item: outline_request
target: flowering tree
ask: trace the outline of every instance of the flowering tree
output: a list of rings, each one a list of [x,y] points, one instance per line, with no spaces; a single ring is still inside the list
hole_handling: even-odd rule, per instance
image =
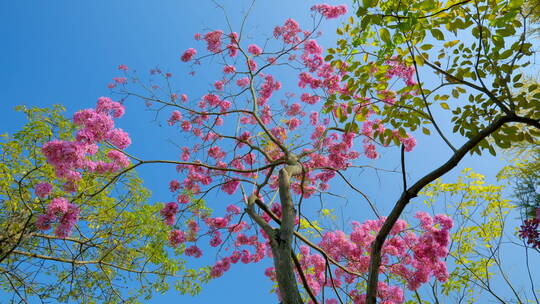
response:
[[[343,36],[336,49],[328,50],[327,60],[331,60],[333,66],[344,67],[350,74],[347,80],[349,90],[385,103],[389,98],[394,106],[382,109],[383,118],[381,122],[411,130],[421,128],[424,133],[429,134],[430,130],[423,128],[424,124],[432,125],[438,135],[452,153],[444,163],[408,187],[404,181],[404,190],[377,236],[372,248],[367,296],[367,303],[375,303],[383,244],[405,207],[426,185],[455,167],[468,152],[480,154],[487,149],[492,155],[496,153],[495,148],[506,149],[519,142],[534,143],[540,132],[540,116],[538,86],[533,83],[527,84],[521,79],[530,63],[528,59],[532,54],[532,45],[527,37],[531,13],[534,18],[535,6],[523,6],[523,1],[414,1],[406,3],[399,1],[368,1],[355,1],[357,19],[353,18],[337,32]],[[451,117],[452,131],[460,133],[467,141],[459,147],[450,141],[433,114],[433,104],[439,104],[443,110],[452,110]],[[406,87],[389,90],[391,83],[388,78],[388,71],[394,70],[396,61],[411,66],[411,70],[408,74],[410,81]],[[430,74],[437,79],[437,83],[430,83],[425,76]],[[335,100],[348,100],[347,96],[343,94]],[[386,133],[379,132],[382,142]],[[358,115],[350,123],[353,127]],[[354,100],[349,102],[352,106],[356,104]],[[462,99],[468,95],[468,101]]]
[[[117,303],[150,297],[153,293],[167,291],[166,278],[174,277],[183,283],[179,291],[195,294],[208,277],[206,269],[187,269],[183,258],[169,254],[168,235],[161,220],[155,216],[161,206],[145,204],[150,194],[134,171],[128,172],[101,193],[96,193],[96,189],[103,188],[110,179],[96,174],[83,174],[76,184],[55,178],[55,171],[47,162],[41,151],[42,146],[53,138],[64,141],[74,140],[73,134],[75,127],[71,121],[63,116],[64,109],[59,105],[49,109],[21,107],[17,108],[26,115],[28,122],[21,130],[11,135],[3,135],[1,140],[0,185],[0,289],[13,295],[11,301],[19,303],[51,301],[89,303],[102,302]],[[102,150],[93,155],[95,160],[108,160],[106,151]],[[55,225],[54,234],[45,233],[39,229],[48,228],[54,221]],[[128,293],[126,281],[131,281]],[[77,221],[86,223],[74,226]]]
[[[445,258],[448,253],[453,222],[447,215],[417,212],[411,224],[399,218],[406,205],[427,185],[454,167],[469,151],[494,150],[485,139],[491,134],[503,149],[506,142],[501,130],[512,132],[511,122],[521,122],[538,129],[538,113],[532,101],[522,106],[533,113],[525,117],[516,114],[514,100],[501,101],[491,90],[463,79],[475,75],[472,71],[458,73],[429,62],[425,54],[417,55],[414,27],[426,20],[437,40],[443,33],[435,28],[446,23],[450,17],[432,22],[422,16],[439,17],[442,4],[413,3],[421,16],[407,16],[410,7],[366,1],[356,9],[361,21],[351,17],[338,34],[348,33],[350,38],[340,40],[337,48],[327,50],[326,57],[318,41],[317,25],[327,19],[338,18],[347,12],[346,6],[316,5],[312,7],[315,27],[305,28],[290,18],[273,30],[273,38],[265,42],[248,41],[242,29],[212,30],[194,37],[205,49],[188,48],[179,58],[190,65],[194,76],[198,65],[211,60],[218,61],[219,74],[208,91],[195,98],[173,88],[173,74],[154,68],[150,84],[145,83],[125,65],[118,67],[124,75],[115,78],[109,86],[119,101],[104,97],[99,98],[96,107],[76,112],[72,120],[78,128],[74,139],[55,139],[43,145],[42,152],[58,178],[73,190],[88,176],[97,176],[106,181],[93,192],[77,192],[74,197],[91,197],[104,193],[137,167],[155,164],[167,164],[176,169],[177,175],[168,185],[174,200],[161,206],[159,213],[167,229],[169,243],[176,253],[194,259],[204,255],[202,242],[216,248],[218,258],[209,269],[209,277],[220,277],[236,263],[256,263],[269,256],[275,264],[264,273],[277,284],[276,292],[283,303],[325,302],[381,303],[404,303],[405,289],[414,291],[432,279],[444,282],[449,278]],[[379,150],[400,145],[404,192],[388,218],[380,216],[370,201],[366,199],[375,219],[352,223],[350,232],[323,230],[304,211],[307,202],[328,194],[334,181],[340,178],[354,190],[359,191],[347,176],[350,171],[363,166],[366,159],[377,159]],[[127,150],[131,142],[129,134],[115,126],[115,120],[124,114],[126,104],[134,99],[141,100],[172,128],[185,136],[180,158],[171,160],[146,160]],[[445,77],[449,84],[467,86],[482,93],[472,99],[472,106],[456,111],[457,130],[469,138],[463,146],[455,148],[437,125],[429,108],[430,92],[419,77],[420,61]],[[424,122],[431,123],[453,152],[449,161],[408,188],[405,169],[405,153],[413,151],[416,141],[412,133]],[[67,195],[52,196],[34,225],[43,232],[53,229],[57,238],[67,238],[75,227],[88,224],[78,224],[80,209]],[[229,206],[210,205],[219,213],[215,215],[202,200],[212,191],[230,195]],[[294,72],[298,80],[294,85],[281,83],[278,76],[281,71]],[[528,54],[528,46],[521,40],[515,58]],[[45,196],[49,186],[38,186],[37,195]],[[506,14],[502,21],[518,22],[514,15]],[[523,139],[538,134],[524,128]],[[477,116],[479,106],[487,116]],[[380,273],[385,275],[386,281],[377,281]],[[460,86],[454,96],[466,92]],[[317,242],[309,233],[321,235]],[[364,62],[358,61],[358,55],[364,55]],[[362,48],[368,44],[379,49]],[[450,42],[446,49],[459,43]],[[455,7],[466,7],[466,1]],[[502,76],[492,68],[495,77]]]

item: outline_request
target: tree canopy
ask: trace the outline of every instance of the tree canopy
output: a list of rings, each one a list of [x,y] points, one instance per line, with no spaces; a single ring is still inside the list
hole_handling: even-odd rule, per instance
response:
[[[167,290],[172,280],[181,293],[197,294],[208,280],[222,277],[237,264],[271,263],[264,273],[274,284],[273,290],[281,303],[420,303],[496,301],[500,303],[538,301],[530,255],[539,253],[538,138],[540,131],[540,89],[536,81],[528,81],[534,48],[530,29],[538,13],[535,3],[511,0],[465,1],[353,1],[347,5],[316,4],[309,8],[313,23],[306,26],[284,15],[267,37],[247,35],[249,10],[236,29],[230,19],[221,27],[194,34],[193,46],[178,55],[184,69],[196,81],[211,82],[206,91],[194,92],[179,89],[175,72],[156,67],[146,76],[121,63],[108,86],[111,97],[99,97],[94,107],[78,110],[70,120],[63,117],[60,105],[50,109],[20,107],[30,122],[20,131],[2,142],[1,221],[1,286],[22,302],[30,295],[62,302],[133,302]],[[133,141],[141,140],[117,126],[118,119],[138,104],[142,103],[155,121],[173,131],[175,158],[147,158],[129,147]],[[380,183],[400,183],[400,194],[385,206],[375,204],[363,190],[366,184],[362,174],[383,171],[382,154],[396,153],[398,179],[385,177]],[[486,183],[483,175],[465,168],[455,182],[448,181],[446,175],[472,153],[486,158],[486,154],[506,153],[513,160],[498,174],[498,185]],[[169,202],[153,202],[135,171],[150,166],[168,178]],[[424,140],[433,138],[440,144],[441,163],[423,163],[429,173],[411,175],[410,156]],[[506,253],[524,247],[523,264],[527,278],[510,275]],[[364,206],[365,214],[339,214],[336,209],[338,198],[351,195]],[[326,49],[319,43],[321,23],[338,24],[336,46]],[[515,198],[504,192],[511,180],[516,185]],[[214,70],[204,70],[203,81],[198,74],[202,65]]]

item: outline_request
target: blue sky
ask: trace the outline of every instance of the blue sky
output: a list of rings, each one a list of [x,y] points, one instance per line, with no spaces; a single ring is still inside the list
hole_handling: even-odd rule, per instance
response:
[[[122,64],[139,71],[146,71],[156,66],[179,75],[177,86],[197,95],[202,95],[210,80],[196,82],[186,76],[187,68],[177,60],[182,51],[194,45],[193,34],[209,29],[222,28],[225,22],[223,13],[210,1],[165,0],[161,1],[128,0],[112,1],[108,0],[82,1],[65,0],[49,1],[16,0],[0,2],[0,36],[2,40],[0,51],[0,133],[13,132],[24,124],[23,116],[12,111],[15,105],[24,104],[44,107],[54,104],[65,104],[69,114],[79,109],[93,107],[98,97],[107,95],[109,91],[106,87],[113,77],[118,76],[117,65]],[[151,303],[247,303],[257,299],[256,303],[277,303],[275,296],[270,294],[271,283],[262,275],[266,265],[241,265],[205,286],[201,294],[193,298],[177,295],[174,290],[163,296],[155,296]],[[179,155],[166,141],[173,134],[152,122],[152,117],[140,107],[128,107],[126,116],[118,124],[131,133],[134,142],[130,150],[148,158],[173,158]],[[309,8],[315,1],[256,1],[254,9],[248,20],[248,32],[255,40],[261,33],[268,34],[275,25],[292,16],[302,24],[311,24]],[[450,155],[450,150],[436,137],[420,139],[416,151],[407,154],[409,175],[412,181],[433,169]],[[385,214],[398,197],[401,187],[399,174],[376,174],[369,172],[356,179]],[[167,200],[167,183],[173,171],[154,167],[141,170],[146,186],[153,190],[155,200]],[[449,181],[464,167],[472,167],[478,172],[492,177],[503,164],[499,157],[485,156],[481,158],[467,156],[460,166],[449,174]],[[234,27],[239,27],[239,20],[250,1],[227,0],[221,2],[226,8]],[[365,204],[344,189],[336,188],[336,192],[342,191],[351,195],[345,224],[352,219],[363,220]],[[380,168],[398,169],[397,149],[388,149],[376,163]],[[331,46],[335,38],[333,32],[339,21],[328,21],[323,26],[322,46]],[[448,122],[441,121],[442,126],[448,128]],[[452,136],[457,143],[464,140]],[[205,74],[204,67],[196,73]],[[327,1],[333,4],[343,3],[339,1]],[[297,79],[282,79],[283,83]]]

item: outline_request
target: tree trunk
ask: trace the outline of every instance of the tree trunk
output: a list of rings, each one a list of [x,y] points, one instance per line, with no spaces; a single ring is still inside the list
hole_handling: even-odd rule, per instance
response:
[[[282,216],[280,228],[274,230],[272,249],[277,280],[282,301],[283,304],[299,304],[303,303],[295,277],[293,260],[291,259],[292,243],[296,214],[290,191],[290,176],[301,173],[301,168],[298,164],[281,169],[279,173],[279,191],[282,210]]]

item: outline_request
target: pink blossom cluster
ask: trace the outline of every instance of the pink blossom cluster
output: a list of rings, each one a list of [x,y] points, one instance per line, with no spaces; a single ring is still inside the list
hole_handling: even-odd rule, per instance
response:
[[[408,66],[394,58],[387,61],[389,68],[386,73],[386,77],[389,78],[397,77],[403,79],[406,83],[407,86],[414,86],[416,83],[415,79],[416,71],[414,66]]]
[[[255,44],[250,44],[248,47],[248,52],[253,55],[256,56],[260,55],[262,52],[262,48]]]
[[[169,241],[171,245],[171,246],[176,247],[180,244],[185,242],[186,240],[184,233],[182,230],[174,230],[170,232],[169,237]]]
[[[266,236],[261,241],[256,231],[252,230],[250,225],[241,219],[241,210],[238,206],[231,204],[226,207],[226,212],[224,217],[210,217],[206,211],[197,211],[192,214],[196,217],[187,221],[184,229],[172,229],[169,233],[169,242],[172,247],[177,247],[181,244],[186,244],[185,255],[194,258],[199,258],[203,255],[203,251],[197,244],[203,237],[209,236],[209,245],[216,248],[224,243],[223,233],[227,233],[229,242],[222,253],[228,252],[213,265],[210,273],[212,277],[217,277],[221,276],[230,269],[232,265],[240,262],[245,264],[258,262],[267,256],[271,256],[271,251],[267,244],[268,240]],[[174,224],[175,215],[186,211],[179,210],[176,203],[172,202],[167,204],[160,212],[167,224],[173,226],[181,226],[181,223]],[[202,234],[200,230],[205,226],[207,230]]]
[[[207,50],[214,53],[219,53],[221,50],[221,38],[223,34],[223,31],[219,30],[215,30],[204,35],[203,39],[207,42]]]
[[[38,184],[34,187],[34,191],[37,197],[44,198],[48,196],[51,192],[53,188],[54,187],[50,184],[46,182],[43,182]]]
[[[170,202],[164,205],[166,206],[162,210],[161,208],[160,214],[163,218],[166,224],[166,225],[173,226],[176,218],[176,214],[178,211],[178,204],[175,202]]]
[[[182,120],[182,115],[180,111],[175,110],[175,111],[172,112],[170,117],[167,122],[171,126]]]
[[[240,183],[238,179],[235,179],[225,182],[221,188],[222,190],[230,195],[231,195],[236,192],[237,189]]]
[[[189,48],[182,54],[181,59],[181,61],[186,62],[190,61],[196,54],[198,52],[193,48]]]
[[[295,20],[291,19],[287,19],[283,26],[276,26],[273,32],[275,39],[282,38],[284,43],[289,44],[294,44],[299,43],[302,39],[297,35],[302,32],[298,24]]]
[[[347,6],[346,5],[342,5],[332,6],[328,4],[319,4],[312,6],[311,10],[316,11],[328,19],[338,18],[340,16],[346,14],[347,10]]]
[[[46,213],[39,216],[35,224],[37,228],[44,231],[49,230],[54,222],[59,218],[55,231],[56,237],[65,238],[69,236],[73,227],[79,219],[79,208],[76,206],[70,203],[64,197],[58,197],[51,200],[47,207]]]
[[[448,216],[439,214],[433,217],[423,212],[418,212],[416,216],[420,221],[420,235],[413,233],[405,220],[399,220],[392,229],[389,237],[383,245],[381,272],[395,275],[406,281],[410,290],[416,290],[421,284],[426,283],[432,276],[443,282],[449,279],[444,259],[448,253],[449,239],[449,231],[452,227],[452,221]],[[366,273],[369,268],[370,258],[369,254],[371,245],[384,222],[385,218],[375,220],[369,220],[363,223],[353,222],[353,231],[348,235],[341,231],[325,232],[319,245],[331,257],[342,264],[347,270],[358,273]],[[354,286],[363,279],[340,268],[334,268],[332,280],[328,277],[326,259],[318,253],[312,253],[309,247],[301,245],[300,252],[301,256],[300,262],[308,283],[314,294],[318,295],[324,287],[342,288],[347,285]],[[391,286],[384,282],[379,282],[378,295],[380,303],[399,304],[404,303],[404,293],[400,286]],[[354,290],[350,295],[355,304],[365,303],[365,295],[358,290]],[[274,268],[269,268],[266,272],[267,276],[275,280]]]
[[[100,97],[98,101],[95,109],[87,109],[75,113],[73,120],[75,124],[80,127],[76,134],[75,141],[71,141],[53,140],[44,144],[42,148],[42,151],[46,158],[48,163],[54,167],[57,177],[65,179],[69,182],[72,189],[75,185],[75,182],[81,178],[81,174],[78,170],[87,170],[101,174],[113,172],[117,171],[128,166],[130,162],[126,155],[117,150],[110,150],[107,155],[109,162],[99,161],[94,161],[89,157],[97,153],[99,143],[107,142],[120,149],[125,149],[131,144],[131,140],[126,132],[118,128],[114,128],[114,123],[113,118],[118,118],[122,116],[125,110],[123,105],[106,97]]]

